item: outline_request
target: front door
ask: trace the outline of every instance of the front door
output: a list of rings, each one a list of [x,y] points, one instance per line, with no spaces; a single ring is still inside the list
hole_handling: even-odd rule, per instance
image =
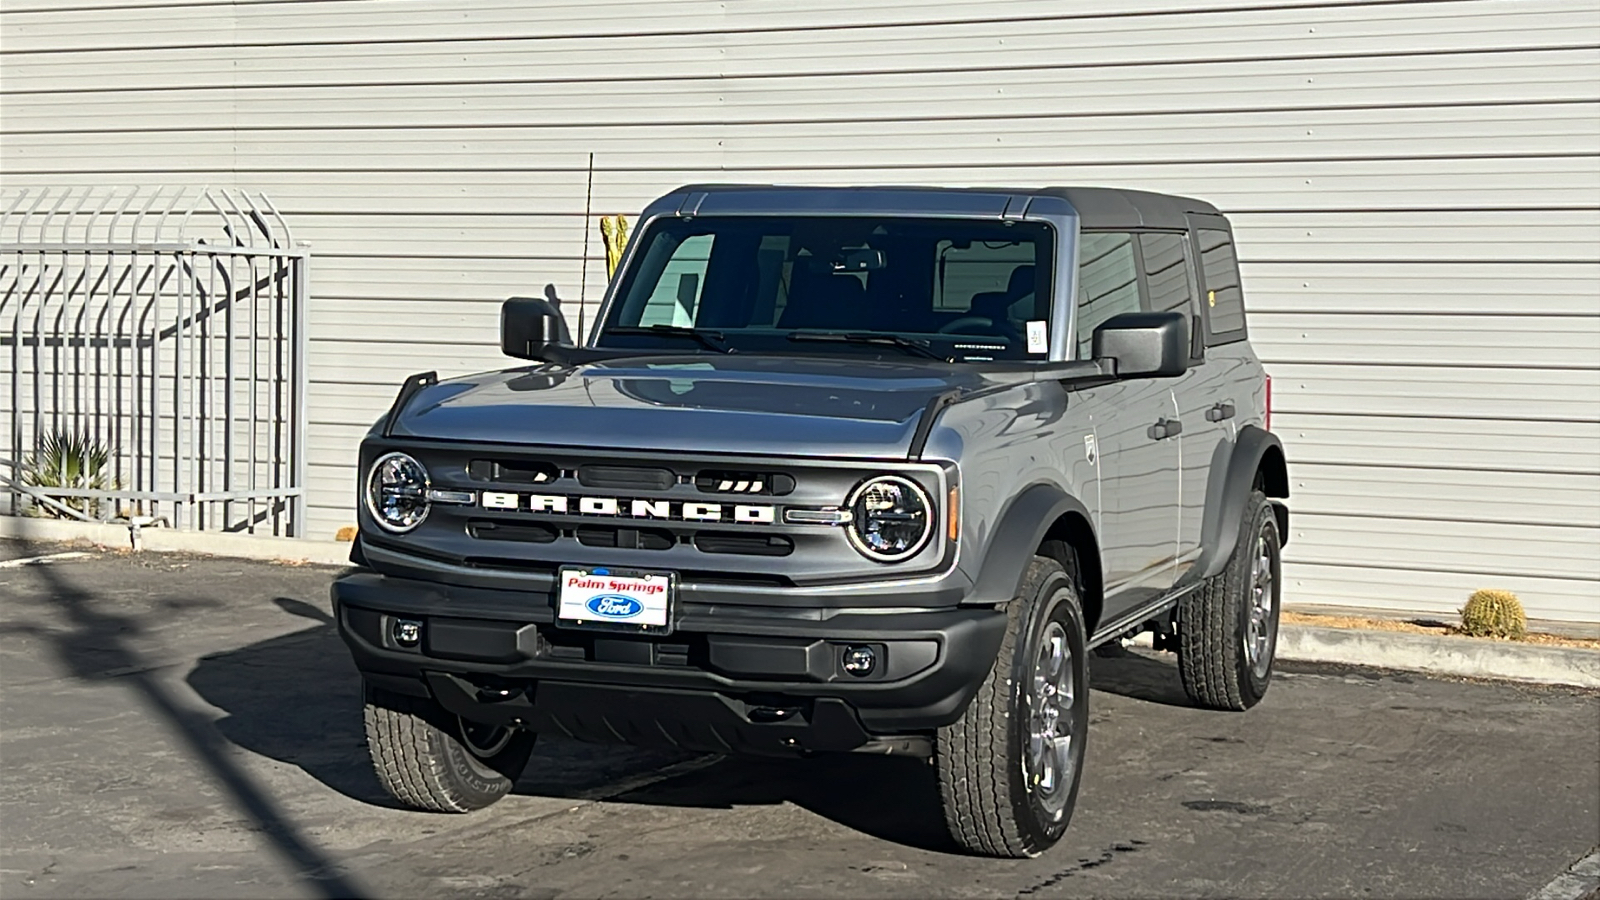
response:
[[[1136,379],[1094,389],[1102,397],[1096,404],[1096,436],[1100,446],[1101,532],[1105,601],[1104,622],[1155,598],[1173,586],[1179,533],[1180,436],[1170,428],[1178,416],[1168,380]]]

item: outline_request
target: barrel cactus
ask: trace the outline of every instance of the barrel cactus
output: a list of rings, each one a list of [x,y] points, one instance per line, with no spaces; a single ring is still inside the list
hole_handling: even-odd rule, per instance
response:
[[[1461,610],[1461,633],[1473,636],[1515,639],[1523,639],[1526,635],[1526,614],[1517,596],[1509,591],[1484,589],[1474,592]]]

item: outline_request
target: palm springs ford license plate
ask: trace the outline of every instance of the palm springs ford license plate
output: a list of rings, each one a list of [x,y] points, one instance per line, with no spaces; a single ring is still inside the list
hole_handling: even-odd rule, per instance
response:
[[[623,630],[665,631],[670,629],[673,580],[670,574],[603,568],[584,569],[562,568],[559,572],[557,619],[559,623],[618,627]]]

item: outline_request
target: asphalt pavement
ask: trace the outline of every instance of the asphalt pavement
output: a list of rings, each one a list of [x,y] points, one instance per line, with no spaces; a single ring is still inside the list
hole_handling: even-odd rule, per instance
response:
[[[211,558],[98,552],[80,558],[0,568],[0,890],[2,897],[738,897],[1522,897],[1546,885],[1600,842],[1600,694],[1581,690],[1452,680],[1348,668],[1285,666],[1260,707],[1243,715],[1199,711],[1186,704],[1168,654],[1094,659],[1088,767],[1075,821],[1062,845],[1035,861],[997,861],[958,856],[945,843],[926,765],[915,760],[851,756],[785,761],[690,756],[544,739],[514,795],[477,815],[443,816],[396,809],[370,774],[361,729],[359,681],[328,618],[327,586],[336,569]],[[0,562],[72,549],[0,542]]]

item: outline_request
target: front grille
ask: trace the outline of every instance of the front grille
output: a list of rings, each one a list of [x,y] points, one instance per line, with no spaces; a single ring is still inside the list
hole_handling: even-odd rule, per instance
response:
[[[503,484],[543,485],[555,481],[560,477],[561,471],[557,466],[546,462],[515,460],[473,459],[467,465],[468,476],[475,481],[485,481]]]
[[[424,523],[401,538],[375,532],[373,537],[403,547],[406,553],[507,573],[553,572],[561,566],[611,566],[675,572],[688,583],[775,586],[896,577],[926,571],[950,558],[948,542],[933,539],[916,561],[889,568],[863,557],[851,544],[836,512],[865,477],[894,471],[917,480],[932,497],[946,496],[947,477],[935,466],[892,461],[793,460],[756,456],[627,453],[603,450],[418,441],[372,441],[362,447],[365,464],[391,449],[406,450],[427,467],[433,488],[469,502],[436,502]],[[821,518],[787,517],[786,512],[816,512]]]
[[[783,535],[762,533],[702,532],[679,535],[665,528],[648,528],[587,524],[565,529],[545,524],[506,519],[473,518],[467,521],[466,530],[471,537],[480,540],[514,543],[550,544],[562,539],[572,539],[585,546],[611,548],[663,551],[682,543],[690,544],[703,553],[760,556],[787,556],[795,550],[794,541]]]
[[[478,519],[470,519],[467,524],[467,531],[472,537],[482,540],[517,542],[552,543],[560,537],[560,530],[539,524],[513,521]]]
[[[505,518],[469,518],[465,531],[474,539],[512,543],[551,544],[570,539],[586,547],[631,550],[666,551],[682,545],[706,554],[728,556],[783,557],[795,553],[795,540],[782,534],[763,531],[707,530],[713,526],[748,525],[752,523],[653,518],[661,512],[630,516],[634,501],[646,503],[653,510],[669,510],[686,500],[661,500],[694,486],[696,492],[754,497],[792,495],[797,483],[794,476],[769,470],[743,469],[714,469],[495,457],[473,459],[467,464],[468,477],[475,481],[491,481],[508,487],[537,486],[537,493],[570,496],[582,491],[606,498],[606,518],[571,501],[565,514],[552,513],[543,521],[531,521],[509,507]],[[733,510],[742,500],[710,501],[724,510]],[[614,502],[608,498],[613,492],[622,496]]]
[[[720,470],[701,470],[692,479],[698,490],[704,493],[724,493],[750,495],[784,496],[792,493],[796,485],[795,479],[787,474],[771,472]]]
[[[581,526],[573,530],[578,541],[586,546],[629,549],[668,550],[679,542],[672,532],[661,529],[650,529],[597,526]]]
[[[698,534],[693,539],[694,546],[704,553],[762,556],[787,556],[795,550],[793,540],[781,535],[726,533],[711,532]]]
[[[594,465],[586,465],[578,468],[577,478],[580,484],[587,488],[601,488],[632,491],[648,491],[657,492],[667,490],[679,481],[675,472],[667,468]]]

